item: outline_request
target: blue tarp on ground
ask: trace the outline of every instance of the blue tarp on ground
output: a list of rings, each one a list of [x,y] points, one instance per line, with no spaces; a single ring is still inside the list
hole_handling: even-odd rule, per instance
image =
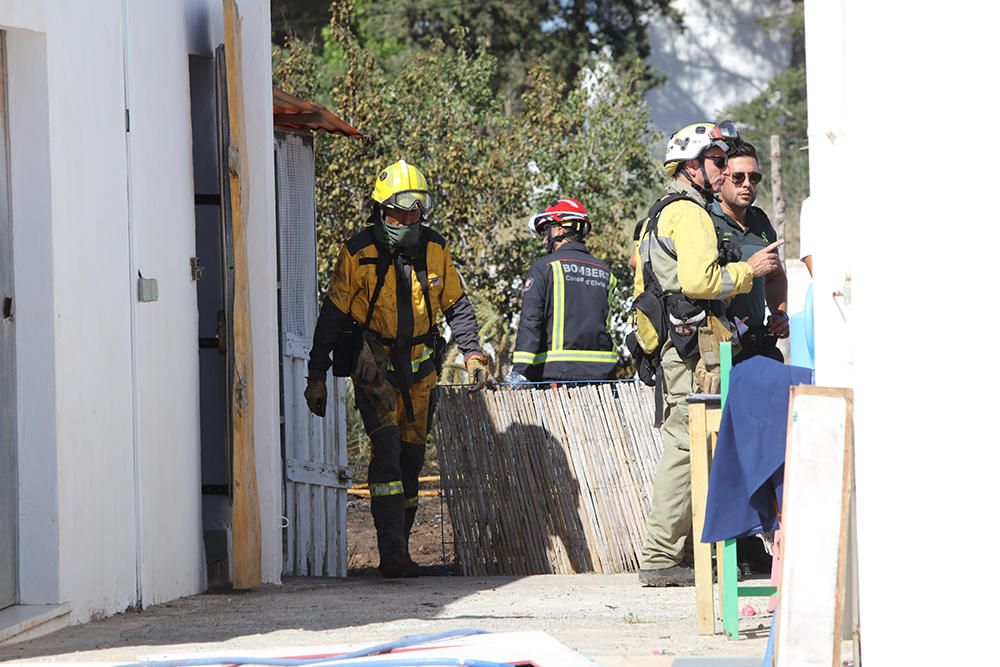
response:
[[[777,520],[776,498],[780,506],[782,485],[790,386],[802,384],[813,384],[813,370],[785,365],[759,355],[741,363],[732,370],[727,401],[723,413],[710,477],[702,542],[713,542],[758,534],[775,529]]]

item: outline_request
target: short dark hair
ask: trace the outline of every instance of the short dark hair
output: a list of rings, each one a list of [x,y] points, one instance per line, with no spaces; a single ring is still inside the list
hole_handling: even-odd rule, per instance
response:
[[[759,160],[756,149],[750,142],[744,141],[740,141],[738,142],[734,142],[730,147],[727,154],[730,159],[738,157],[750,157],[757,161],[759,166]]]

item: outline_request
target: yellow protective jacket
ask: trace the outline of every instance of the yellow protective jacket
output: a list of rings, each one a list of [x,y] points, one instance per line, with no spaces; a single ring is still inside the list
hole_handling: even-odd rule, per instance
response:
[[[745,262],[732,262],[720,267],[717,235],[711,218],[703,204],[705,198],[690,185],[674,178],[668,187],[667,194],[682,194],[696,201],[681,200],[671,203],[659,212],[654,237],[646,231],[640,242],[640,255],[635,275],[637,293],[642,291],[642,273],[644,261],[649,257],[653,272],[662,290],[669,294],[681,293],[694,300],[723,300],[737,294],[746,294],[752,290],[753,274],[750,265]]]
[[[474,313],[443,237],[427,226],[422,229],[420,243],[411,251],[390,251],[377,241],[373,226],[368,226],[345,243],[340,249],[327,295],[317,322],[309,364],[309,378],[323,379],[330,366],[330,355],[337,335],[351,319],[360,325],[367,321],[381,270],[384,275],[367,327],[388,349],[399,339],[411,340],[410,357],[415,378],[423,377],[433,366],[432,359],[434,340],[437,336],[436,319],[441,312],[446,317],[460,351],[464,354],[479,352],[478,327]],[[428,301],[432,314],[429,318]]]

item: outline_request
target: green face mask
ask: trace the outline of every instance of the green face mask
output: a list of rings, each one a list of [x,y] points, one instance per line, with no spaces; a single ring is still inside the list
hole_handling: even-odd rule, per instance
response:
[[[396,248],[407,249],[415,247],[418,243],[422,227],[422,223],[416,223],[409,226],[396,226],[384,221],[379,225],[375,225],[376,237],[391,249]]]

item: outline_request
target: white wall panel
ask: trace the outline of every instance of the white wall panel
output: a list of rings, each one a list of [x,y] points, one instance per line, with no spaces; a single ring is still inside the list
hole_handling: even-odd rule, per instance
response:
[[[250,163],[249,187],[243,199],[248,230],[247,238],[250,267],[249,283],[254,351],[254,429],[257,463],[257,476],[262,534],[262,573],[265,582],[279,582],[282,564],[282,547],[280,521],[283,475],[280,457],[277,302],[277,267],[273,142],[273,110],[272,101],[269,3],[263,0],[238,0],[243,22],[243,65],[245,129]]]
[[[201,447],[199,429],[198,318],[196,284],[191,276],[189,260],[195,253],[194,199],[187,26],[184,3],[129,2],[127,6],[127,61],[134,270],[158,281],[159,300],[136,305],[136,354],[139,464],[142,600],[145,606],[199,591],[203,556],[201,517]]]
[[[855,405],[861,633],[866,665],[986,664],[996,657],[989,635],[972,631],[974,620],[988,618],[995,605],[979,543],[991,532],[989,514],[1000,502],[996,473],[1000,466],[1000,439],[988,419],[997,397],[996,380],[1000,365],[992,346],[991,249],[997,221],[991,205],[987,155],[990,151],[996,92],[985,78],[995,57],[993,44],[1000,6],[964,0],[941,5],[843,0],[837,2],[810,0],[806,5],[812,194],[823,193],[825,236],[816,244],[817,380],[826,385],[844,377],[855,385]],[[848,337],[823,328],[838,317],[836,301],[820,297],[821,280],[831,290],[847,266],[852,277]],[[914,611],[930,606],[944,610],[918,641],[907,641],[914,631]],[[935,571],[941,574],[931,600],[920,583]]]
[[[15,240],[14,265],[16,295],[18,410],[18,479],[22,481],[18,488],[19,540],[19,601],[29,604],[59,600],[58,468],[55,403],[53,244],[51,206],[48,83],[46,49],[47,36],[42,32],[10,28],[6,29],[8,117],[10,130],[11,206]]]
[[[48,65],[55,312],[55,353],[58,453],[60,561],[60,596],[73,603],[72,616],[76,621],[124,608],[136,600],[136,588],[132,408],[131,329],[129,304],[136,284],[129,271],[129,241],[127,219],[124,94],[121,3],[114,0],[83,3],[68,1],[48,3]]]
[[[222,38],[222,4],[213,0],[155,3],[133,0],[47,0],[33,3],[0,1],[0,28],[7,30],[11,116],[12,200],[18,309],[19,449],[31,453],[20,457],[20,601],[34,603],[71,602],[73,622],[117,612],[141,600],[146,605],[197,591],[201,584],[200,440],[198,431],[197,302],[188,262],[195,253],[188,54],[208,54]],[[255,351],[255,425],[266,581],[280,580],[280,477],[277,412],[277,346],[269,4],[264,0],[239,0],[244,19],[243,43],[250,195],[249,232]],[[137,274],[158,279],[159,301],[135,304]],[[126,141],[126,88],[131,109],[130,146]]]

